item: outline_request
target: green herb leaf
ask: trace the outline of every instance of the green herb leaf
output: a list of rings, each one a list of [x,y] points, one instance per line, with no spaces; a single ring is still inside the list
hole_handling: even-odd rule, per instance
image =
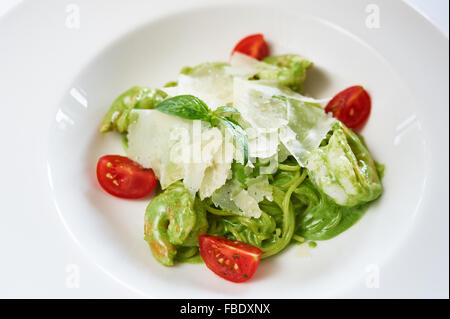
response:
[[[174,87],[178,86],[178,82],[176,81],[171,81],[167,83],[164,85],[164,88]]]
[[[229,106],[220,106],[222,107],[218,107],[214,112],[214,115],[228,117],[236,114],[240,114],[238,110],[236,108]]]
[[[156,106],[155,109],[166,114],[190,120],[201,120],[209,122],[212,126],[217,119],[232,133],[236,147],[242,151],[244,158],[244,166],[248,161],[248,138],[245,131],[234,119],[226,115],[239,114],[239,111],[233,107],[229,106],[224,106],[220,107],[213,113],[204,102],[195,96],[189,95],[180,95],[165,100]]]
[[[235,140],[236,147],[242,151],[244,158],[244,165],[246,165],[248,161],[248,137],[245,131],[236,121],[229,117],[225,117],[221,116],[217,118],[221,121],[221,122],[230,132],[233,136],[234,142]]]
[[[154,108],[157,110],[166,114],[186,119],[193,120],[199,120],[210,121],[211,118],[210,111],[207,106],[203,101],[196,97],[191,95],[180,95],[165,100],[159,104]]]
[[[235,181],[236,180],[243,185],[245,185],[247,180],[248,176],[246,173],[245,167],[243,164],[235,162],[233,162],[231,167],[232,171],[232,177]]]

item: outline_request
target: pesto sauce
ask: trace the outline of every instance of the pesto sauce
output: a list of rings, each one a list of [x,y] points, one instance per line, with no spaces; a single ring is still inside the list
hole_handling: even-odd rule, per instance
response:
[[[122,133],[121,136],[121,140],[124,151],[127,152],[128,148],[128,140],[127,133]]]
[[[322,207],[323,210],[318,209],[313,209],[307,213],[300,223],[300,229],[297,233],[308,240],[328,240],[340,234],[358,222],[365,213],[370,205],[369,203],[353,207],[342,207],[330,202],[328,202],[326,207]]]
[[[176,262],[180,263],[195,264],[202,264],[204,263],[203,258],[202,260],[200,253],[189,258],[180,260],[176,260]]]
[[[308,242],[309,247],[312,248],[316,248],[317,247],[317,243],[315,241],[312,241]]]

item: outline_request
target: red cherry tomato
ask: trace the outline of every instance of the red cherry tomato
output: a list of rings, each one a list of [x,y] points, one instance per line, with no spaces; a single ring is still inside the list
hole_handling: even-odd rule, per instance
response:
[[[371,112],[371,98],[365,89],[361,86],[352,86],[337,94],[328,104],[325,109],[326,112],[332,112],[334,116],[342,122],[348,127],[354,129],[358,128],[366,122]]]
[[[133,199],[145,197],[153,191],[157,183],[156,177],[151,169],[146,169],[137,163],[126,157],[117,155],[109,155],[99,158],[97,166],[97,177],[99,182],[103,189],[112,195],[122,198],[126,198]]]
[[[232,55],[236,51],[247,55],[259,60],[261,60],[268,56],[269,56],[269,49],[268,45],[264,39],[264,36],[261,34],[255,34],[246,37],[239,42],[232,51]]]
[[[221,277],[227,280],[237,283],[247,281],[252,277],[258,266],[262,252],[259,248],[248,244],[219,237],[207,235],[200,235],[199,238],[200,254],[205,263],[208,268]]]

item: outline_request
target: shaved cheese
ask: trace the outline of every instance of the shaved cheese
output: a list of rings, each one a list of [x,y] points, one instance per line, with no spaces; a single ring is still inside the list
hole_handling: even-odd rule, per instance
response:
[[[246,129],[247,137],[248,135],[249,151],[249,158],[270,158],[278,152],[279,139],[278,134],[278,130],[272,130],[260,129],[251,127]]]
[[[301,101],[293,99],[288,99],[288,125],[280,129],[280,140],[302,167],[306,167],[308,158],[312,150],[316,149],[331,129],[336,120],[325,113],[323,109],[314,105],[305,103]]]
[[[239,208],[232,199],[242,190],[242,186],[238,183],[234,181],[229,181],[222,187],[212,194],[211,198],[215,206],[221,208],[226,211],[235,212],[233,213],[242,214]]]
[[[186,142],[185,137],[190,133],[190,122],[179,118],[170,116],[155,110],[136,110],[132,112],[138,115],[138,119],[129,125],[128,132],[128,156],[146,168],[152,168],[159,180],[163,189],[174,182],[183,178],[184,172],[182,163],[169,159],[170,149],[175,150],[174,145]]]
[[[249,195],[249,194],[246,190],[242,190],[242,191],[232,198],[232,199],[236,205],[241,211],[243,216],[249,217],[258,218],[261,216],[262,212],[258,205],[258,203],[255,198]]]
[[[307,163],[307,159],[311,151],[319,146],[321,141],[325,138],[335,120],[326,114],[320,106],[307,102],[303,96],[292,92],[280,89],[274,86],[263,85],[257,81],[246,81],[239,78],[235,78],[234,83],[234,106],[240,111],[242,115],[250,124],[257,131],[258,141],[267,143],[265,147],[255,147],[251,133],[249,138],[250,148],[253,147],[250,152],[260,156],[265,155],[272,156],[277,152],[277,148],[279,144],[276,138],[272,144],[264,140],[264,134],[275,130],[279,130],[279,140],[283,143],[285,147],[295,158],[301,166],[305,167]],[[260,149],[267,150],[267,153],[261,153]]]
[[[210,109],[215,110],[218,106],[230,105],[233,101],[233,76],[227,72],[228,66],[221,64],[207,63],[197,67],[197,71],[192,74],[185,74],[181,73],[177,79],[178,85],[174,87],[166,88],[162,89],[171,97],[179,95],[192,95],[198,97],[206,103]]]
[[[278,154],[277,152],[278,157],[278,161],[281,163],[285,161],[288,157],[290,154],[290,153],[285,146],[281,143],[280,142],[278,149]]]
[[[274,99],[273,96],[281,95],[281,91],[275,87],[267,86],[259,84],[257,81],[247,81],[239,78],[234,78],[234,106],[249,123],[255,128],[269,131],[280,128],[288,123],[287,118],[287,113],[286,102],[280,99]]]
[[[234,145],[229,141],[224,141],[221,146],[214,155],[213,161],[211,166],[206,169],[199,193],[201,199],[209,197],[219,188],[225,184],[231,173],[231,164],[233,160],[234,149]]]
[[[224,185],[230,173],[234,150],[230,150],[230,143],[226,143],[220,130],[204,122],[187,120],[165,114],[156,110],[134,110],[133,114],[137,114],[137,119],[128,127],[128,156],[146,168],[152,168],[159,180],[163,189],[181,179],[193,197],[200,190],[203,198],[210,196],[214,191]],[[228,147],[227,152],[223,151]],[[225,153],[225,158],[221,153]]]
[[[201,141],[201,145],[198,145],[197,148],[201,153],[198,159],[194,157],[192,161],[185,164],[184,169],[184,181],[185,186],[194,196],[205,182],[205,178],[206,170],[210,170],[209,175],[214,174],[217,167],[215,166],[213,161],[216,153],[220,153],[222,146],[222,135],[219,129],[215,128],[211,128],[202,133],[200,137],[193,137],[194,143]],[[213,188],[213,191],[225,183],[224,180],[218,187],[214,188],[215,184],[210,182],[208,187]],[[195,151],[195,144],[190,144],[194,146],[192,149],[194,154],[198,154]]]
[[[247,191],[243,188],[244,186],[235,180],[231,180],[229,181],[212,195],[212,200],[215,205],[227,211],[233,212],[242,216],[258,218],[262,214],[258,204],[260,202],[265,198],[272,201],[273,195],[273,191],[272,186],[269,184],[267,175],[262,175],[255,178],[253,178],[247,181],[248,187]]]
[[[235,52],[232,56],[230,62],[231,67],[227,71],[234,76],[241,77],[247,79],[253,76],[259,72],[264,69],[272,69],[276,71],[277,67],[260,61],[249,56],[238,52]]]
[[[247,190],[250,196],[254,198],[258,203],[262,201],[265,198],[272,202],[273,198],[273,189],[271,185],[269,184],[268,177],[267,175],[261,175],[247,182],[248,188]]]

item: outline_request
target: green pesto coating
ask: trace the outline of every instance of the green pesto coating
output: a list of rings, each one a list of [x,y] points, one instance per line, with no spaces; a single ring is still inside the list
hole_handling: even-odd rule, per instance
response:
[[[284,55],[272,56],[263,59],[264,62],[277,67],[278,68],[269,68],[261,70],[256,76],[257,79],[266,80],[275,80],[282,86],[288,87],[294,91],[302,93],[304,88],[304,83],[306,79],[306,71],[312,66],[312,62],[302,56],[291,54]]]
[[[106,114],[100,126],[99,132],[104,133],[112,130],[116,130],[121,133],[127,132],[128,127],[132,120],[130,117],[131,110],[136,109],[152,109],[167,97],[166,93],[158,89],[151,89],[146,87],[134,86],[122,94],[115,100]]]
[[[164,265],[169,266],[174,265],[174,260],[177,254],[177,248],[180,246],[187,247],[191,246],[195,247],[198,246],[198,235],[206,232],[208,226],[205,212],[201,205],[196,205],[196,200],[191,198],[189,191],[185,188],[181,181],[171,185],[165,190],[151,201],[146,210],[145,219],[145,239],[148,243],[155,258]],[[186,257],[192,257],[191,255]]]
[[[336,204],[347,207],[351,207],[363,204],[377,199],[381,194],[383,189],[379,175],[380,166],[376,164],[362,140],[355,133],[340,122],[336,122],[333,127],[333,133],[329,139],[327,145],[319,147],[313,151],[309,159],[308,164],[309,176],[318,189],[326,194],[333,199]]]

